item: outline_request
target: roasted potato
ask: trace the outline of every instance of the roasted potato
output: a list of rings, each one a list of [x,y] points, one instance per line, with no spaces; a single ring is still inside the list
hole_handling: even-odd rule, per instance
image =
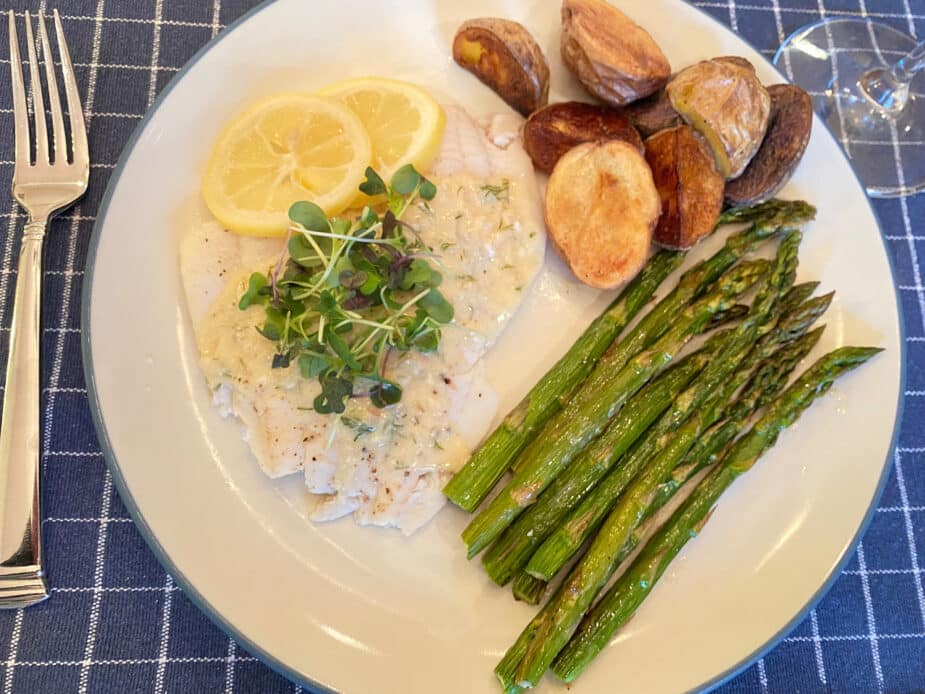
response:
[[[458,29],[453,42],[453,58],[461,66],[471,72],[496,92],[513,108],[525,116],[547,103],[549,86],[549,68],[541,49],[525,27],[514,21],[492,18],[467,20]]]
[[[564,0],[562,7],[561,51],[563,60],[580,82],[591,94],[612,105],[621,106],[654,93],[666,84],[671,73],[669,62],[651,36],[622,12],[604,0]]]
[[[646,138],[662,130],[675,127],[683,122],[679,114],[673,108],[664,88],[652,95],[628,105],[625,110],[631,121],[642,137]]]
[[[537,169],[549,174],[560,157],[576,145],[588,142],[616,139],[627,141],[643,153],[642,139],[627,117],[621,112],[611,108],[579,102],[560,102],[536,111],[527,119],[523,131],[524,147]]]
[[[771,109],[768,129],[760,148],[741,176],[727,183],[725,193],[726,199],[734,205],[754,205],[771,198],[786,184],[802,158],[810,138],[813,118],[813,104],[809,94],[795,85],[779,84],[768,87],[771,100]]]
[[[549,236],[556,250],[582,282],[597,288],[612,288],[627,281],[637,274],[646,260],[654,228],[658,220],[661,206],[650,168],[642,155],[632,144],[618,139],[575,146],[559,159],[549,179],[545,196],[544,214]]]
[[[655,242],[665,247],[676,249],[688,249],[711,232],[717,221],[723,204],[724,178],[716,169],[712,153],[702,137],[691,126],[682,125],[657,133],[645,141],[646,159],[651,168],[655,185],[661,198],[662,212],[654,233]]]
[[[737,178],[742,173],[760,146],[767,128],[770,111],[770,97],[753,70],[729,61],[707,60],[695,64],[681,71],[669,82],[666,91],[672,106],[684,120],[704,136],[714,155],[718,170],[727,179]]]

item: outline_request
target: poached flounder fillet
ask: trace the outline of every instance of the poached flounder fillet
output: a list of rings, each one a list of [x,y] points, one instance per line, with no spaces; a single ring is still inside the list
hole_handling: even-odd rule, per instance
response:
[[[385,409],[374,408],[363,398],[351,399],[343,416],[316,414],[310,407],[320,388],[316,380],[303,379],[296,368],[270,369],[276,345],[256,332],[264,311],[258,306],[241,311],[237,306],[251,271],[265,272],[277,262],[285,246],[284,240],[243,237],[227,232],[205,213],[187,228],[180,245],[180,268],[203,371],[221,415],[241,421],[243,434],[262,470],[272,478],[302,472],[309,495],[309,515],[316,520],[329,520],[352,513],[359,524],[396,527],[409,534],[428,521],[444,504],[441,488],[486,433],[497,408],[497,398],[483,377],[481,360],[516,311],[543,263],[545,239],[533,168],[519,141],[520,118],[499,115],[480,126],[458,107],[449,107],[441,150],[427,175],[439,189],[435,199],[408,211],[404,218],[432,249],[444,278],[441,290],[455,308],[455,321],[444,330],[436,353],[391,352],[386,374],[404,387],[401,402]]]

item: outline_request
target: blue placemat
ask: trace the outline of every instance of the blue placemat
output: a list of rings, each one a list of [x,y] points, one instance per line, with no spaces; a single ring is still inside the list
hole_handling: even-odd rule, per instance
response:
[[[47,244],[44,301],[43,435],[44,529],[53,598],[26,611],[0,612],[0,692],[302,692],[226,637],[185,598],[145,546],[114,491],[93,431],[81,367],[79,321],[81,283],[91,229],[100,199],[123,145],[154,98],[194,52],[257,2],[253,0],[60,0],[61,11],[87,113],[94,170],[86,199],[55,222]],[[720,690],[724,692],[913,692],[925,690],[925,302],[920,257],[925,259],[925,194],[907,199],[874,203],[895,265],[905,318],[908,361],[905,414],[891,475],[877,513],[848,567],[816,609],[771,652]],[[823,16],[864,14],[920,36],[925,35],[925,0],[697,0],[696,4],[741,34],[769,56],[791,31]],[[24,217],[11,200],[0,209],[0,370],[5,366],[17,253]],[[8,69],[0,68],[0,190],[8,190],[12,174],[12,121]],[[14,10],[45,8],[46,2],[15,1]]]

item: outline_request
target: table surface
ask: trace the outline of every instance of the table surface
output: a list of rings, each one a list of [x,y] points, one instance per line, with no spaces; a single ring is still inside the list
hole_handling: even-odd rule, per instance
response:
[[[143,542],[115,491],[93,431],[81,367],[79,310],[85,259],[98,204],[123,146],[157,94],[199,48],[257,2],[253,0],[59,0],[87,116],[93,167],[89,190],[82,202],[55,221],[45,255],[43,323],[43,525],[52,598],[31,609],[0,613],[0,692],[300,692],[302,688],[279,676],[217,629],[178,589]],[[919,256],[925,256],[925,193],[908,199],[874,202],[895,267],[905,321],[908,359],[904,417],[889,481],[871,525],[842,575],[808,617],[763,658],[718,690],[724,692],[877,692],[908,693],[925,690],[925,298]],[[920,36],[925,35],[925,0],[795,0],[698,0],[694,2],[770,56],[788,33],[823,16],[866,15]],[[0,368],[5,367],[17,254],[24,216],[12,201],[0,214]],[[9,190],[13,154],[9,75],[5,65],[0,72],[0,190]],[[36,9],[46,4],[15,0],[14,10]]]

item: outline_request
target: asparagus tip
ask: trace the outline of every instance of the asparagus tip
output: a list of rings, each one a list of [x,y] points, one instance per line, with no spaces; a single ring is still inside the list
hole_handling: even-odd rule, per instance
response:
[[[818,305],[824,309],[827,309],[831,304],[833,300],[835,295],[835,291],[834,290],[822,295],[821,295],[812,301],[816,301]]]
[[[846,346],[836,350],[843,361],[850,364],[860,364],[866,362],[874,356],[884,351],[884,348],[867,346],[865,347],[854,347]]]
[[[868,347],[860,349],[866,350],[865,355],[866,353],[865,361],[870,358],[881,352],[885,351],[885,348],[879,347]]]
[[[827,327],[826,324],[822,324],[811,330],[805,335],[803,339],[807,342],[814,346],[818,341],[821,337]]]

